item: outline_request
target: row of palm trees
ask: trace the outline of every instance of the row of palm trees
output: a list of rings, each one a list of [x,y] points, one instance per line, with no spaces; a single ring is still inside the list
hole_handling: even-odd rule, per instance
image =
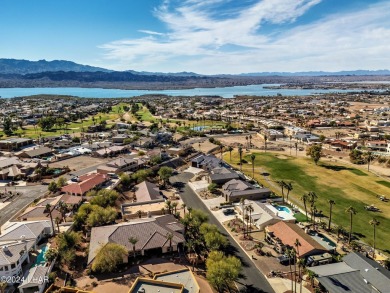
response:
[[[240,204],[242,208],[243,216],[243,222],[244,226],[243,233],[244,238],[248,236],[249,236],[249,232],[252,221],[252,213],[254,210],[252,206],[250,204],[246,206],[244,205],[245,203],[245,199],[241,198],[240,200]],[[247,221],[246,226],[245,224],[245,220]]]
[[[304,205],[306,215],[306,219],[308,219],[307,212],[307,204],[310,203],[311,211],[311,221],[315,224],[315,215],[317,210],[315,206],[315,202],[318,197],[314,192],[310,192],[303,195],[301,199]],[[353,206],[349,206],[344,211],[350,215],[350,224],[348,236],[348,243],[351,243],[353,230],[353,216],[357,214],[357,210]],[[374,255],[376,248],[376,227],[381,223],[375,218],[374,218],[368,222],[373,228],[373,243]],[[328,229],[330,232],[332,223],[333,208],[336,203],[333,199],[328,199],[329,209],[329,214]],[[340,226],[337,230],[339,235],[342,230]]]

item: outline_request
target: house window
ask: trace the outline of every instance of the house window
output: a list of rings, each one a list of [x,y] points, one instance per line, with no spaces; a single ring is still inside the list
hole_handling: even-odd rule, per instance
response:
[[[0,268],[0,271],[4,271],[4,267],[2,265]]]
[[[6,272],[7,271],[9,270],[8,266],[4,266]]]
[[[12,263],[11,265],[11,269],[14,269],[16,267],[15,263]]]

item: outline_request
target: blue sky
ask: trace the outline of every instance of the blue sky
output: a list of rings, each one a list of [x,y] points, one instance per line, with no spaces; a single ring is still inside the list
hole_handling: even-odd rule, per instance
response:
[[[362,0],[61,0],[0,0],[0,58],[11,58],[35,60],[44,59],[48,60],[61,59],[118,70],[158,71],[163,72],[191,71],[207,74],[276,71],[332,71],[366,69],[390,69],[390,1]]]

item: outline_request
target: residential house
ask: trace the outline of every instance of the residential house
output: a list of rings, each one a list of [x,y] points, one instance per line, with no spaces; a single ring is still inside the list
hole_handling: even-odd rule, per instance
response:
[[[326,248],[320,244],[309,235],[305,233],[305,231],[295,224],[282,221],[278,222],[278,223],[265,227],[266,236],[266,240],[271,243],[275,246],[276,250],[282,253],[289,247],[294,247],[297,238],[301,244],[299,248],[297,253],[300,258],[304,258],[308,257],[312,255],[317,255],[322,254],[328,252]]]
[[[69,184],[63,187],[62,187],[61,191],[68,194],[78,196],[83,196],[88,192],[92,190],[100,187],[106,182],[110,179],[109,178],[106,174],[96,173],[91,173],[93,174],[88,174],[78,177],[79,182]]]
[[[38,242],[43,238],[52,234],[52,230],[50,221],[36,221],[28,223],[18,222],[13,223],[1,232],[3,233],[0,237],[0,278],[9,277],[23,276],[23,271],[22,266],[27,263],[30,263],[30,258],[29,251],[32,249],[36,250]],[[10,280],[14,280],[14,278],[10,278]]]
[[[209,183],[214,183],[220,185],[225,183],[233,179],[244,179],[242,175],[240,175],[232,169],[223,167],[218,167],[211,170],[209,175],[207,179]]]
[[[383,140],[377,140],[373,141],[367,141],[366,143],[366,147],[372,151],[377,151],[386,152],[387,150],[387,141]]]
[[[133,222],[129,222],[106,226],[92,228],[88,260],[88,264],[92,263],[101,248],[108,243],[116,243],[124,246],[128,250],[130,255],[133,251],[133,246],[128,239],[133,236],[139,240],[135,245],[135,250],[137,254],[143,255],[153,251],[155,253],[168,253],[172,247],[172,251],[176,251],[184,244],[185,240],[183,235],[184,231],[184,226],[172,215],[167,215],[159,217],[139,219]],[[167,235],[172,235],[172,240],[168,239]]]
[[[345,293],[349,292],[364,293],[370,292],[383,293],[390,293],[390,272],[373,260],[368,258],[357,252],[352,252],[343,257],[343,261],[341,262],[314,267],[309,269],[316,274],[316,278],[321,286],[329,293]]]
[[[50,148],[44,146],[40,146],[33,149],[23,151],[16,155],[20,158],[41,158],[48,157],[53,155],[53,150]]]
[[[271,192],[269,188],[256,188],[251,184],[247,182],[242,180],[232,179],[224,184],[222,187],[222,191],[226,201],[229,202],[235,202],[240,201],[241,198],[246,199],[255,200],[264,199],[270,196]]]
[[[206,170],[206,171],[210,171],[218,167],[224,166],[224,164],[222,160],[218,158],[211,154],[205,155],[206,154],[202,154],[192,159],[191,163],[192,167],[200,168]]]
[[[21,283],[18,287],[19,293],[32,293],[30,292],[38,293],[42,293],[44,290],[49,280],[49,279],[48,275],[50,271],[50,267],[44,266],[38,265],[40,266],[34,266],[27,270],[24,275]]]
[[[34,144],[33,143],[33,140],[28,138],[7,138],[9,139],[0,140],[0,150],[7,151],[16,151],[23,147]]]
[[[163,196],[159,189],[159,187],[155,184],[148,181],[143,181],[135,186],[135,195],[137,203],[144,202],[146,202],[158,200],[164,200]]]

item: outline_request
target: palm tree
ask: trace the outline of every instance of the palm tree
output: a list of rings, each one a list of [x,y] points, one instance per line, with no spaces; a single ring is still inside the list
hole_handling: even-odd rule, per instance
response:
[[[170,200],[166,200],[165,202],[165,206],[168,211],[169,214],[173,213],[172,212],[172,202]]]
[[[284,187],[287,191],[286,197],[287,203],[289,200],[289,194],[293,189],[292,183],[290,182],[286,182]]]
[[[135,259],[136,256],[136,251],[135,246],[138,241],[139,240],[135,237],[131,237],[127,240],[132,244],[133,248],[133,255]]]
[[[174,210],[174,214],[176,214],[177,210],[178,202],[173,202],[172,205],[172,210]]]
[[[230,146],[229,145],[228,150],[230,154],[230,164],[231,162],[231,156],[233,149],[234,148]]]
[[[249,137],[247,136],[245,137],[246,141],[246,147],[248,150],[248,143]]]
[[[354,215],[356,214],[356,209],[351,206],[349,207],[344,211],[350,214],[350,229],[349,233],[348,242],[349,243],[351,242],[352,232],[353,216]]]
[[[185,216],[186,210],[186,204],[184,203],[183,202],[182,206],[184,214]]]
[[[245,212],[246,210],[244,204],[245,204],[245,200],[246,199],[242,198],[240,200],[241,209],[243,214],[242,214],[244,226],[243,233],[244,238],[245,236]]]
[[[253,205],[248,205],[246,208],[247,212],[249,212],[249,222],[247,230],[247,234],[249,234],[249,229],[251,226],[252,220],[251,215],[254,210],[252,206]]]
[[[280,186],[282,193],[282,201],[284,204],[285,200],[284,191],[285,183],[282,179],[281,181],[279,181],[276,183]]]
[[[267,135],[264,135],[264,149],[265,153],[267,149],[267,142],[268,138]]]
[[[166,237],[169,242],[169,251],[172,252],[172,244],[173,234],[171,233],[167,233]]]
[[[249,148],[250,148],[252,144],[251,143],[252,135],[249,135]]]
[[[299,256],[299,248],[301,245],[301,244],[298,238],[297,238],[294,243],[295,249],[295,256],[294,271],[295,287],[295,293],[296,291],[296,282],[297,284],[296,275],[296,268],[297,260],[297,256]]]
[[[301,196],[301,200],[303,201],[305,212],[306,217],[306,221],[308,220],[307,209],[307,202],[309,199],[308,193],[307,195],[306,193]]]
[[[295,142],[295,145],[296,155],[297,157],[298,146],[298,142]]]
[[[367,170],[370,171],[370,164],[375,157],[373,153],[371,151],[367,151],[364,156],[367,162]]]
[[[329,214],[329,219],[328,228],[329,232],[331,228],[332,215],[332,211],[333,205],[335,205],[336,204],[334,200],[328,200],[328,202],[330,207]]]
[[[52,209],[50,204],[47,204],[45,207],[45,213],[49,213],[50,218],[52,227],[52,231],[53,231],[52,235],[55,235],[54,222],[53,223],[52,213]]]
[[[339,241],[340,235],[341,234],[345,233],[344,232],[344,228],[342,226],[338,225],[336,228],[337,234],[337,242]]]
[[[223,160],[223,150],[224,146],[222,144],[219,146],[220,148],[221,160]]]
[[[291,292],[294,292],[293,287],[294,289],[293,284],[293,278],[292,274],[293,274],[292,270],[291,259],[295,258],[294,257],[294,250],[292,249],[287,249],[286,252],[286,256],[288,257],[289,263],[290,272],[291,284]]]
[[[373,245],[374,251],[373,256],[375,260],[376,241],[376,226],[377,226],[381,223],[375,218],[373,218],[370,222],[369,220],[369,224],[373,226]]]
[[[298,268],[298,272],[300,283],[300,293],[302,293],[302,277],[305,265],[305,260],[301,258],[297,260]]]
[[[59,225],[61,220],[59,219],[61,218],[57,217],[55,219],[56,226],[57,224],[57,229],[58,233],[60,233],[60,229]]]
[[[314,223],[315,221],[315,209],[316,211],[315,206],[315,202],[318,197],[315,192],[311,191],[308,193],[309,199],[309,200],[311,207],[311,219]]]
[[[250,157],[251,158],[252,166],[252,177],[254,180],[254,173],[255,161],[256,157],[253,153]]]
[[[243,150],[242,152],[242,148],[241,145],[238,149],[240,160],[240,170],[242,173],[242,156]]]

